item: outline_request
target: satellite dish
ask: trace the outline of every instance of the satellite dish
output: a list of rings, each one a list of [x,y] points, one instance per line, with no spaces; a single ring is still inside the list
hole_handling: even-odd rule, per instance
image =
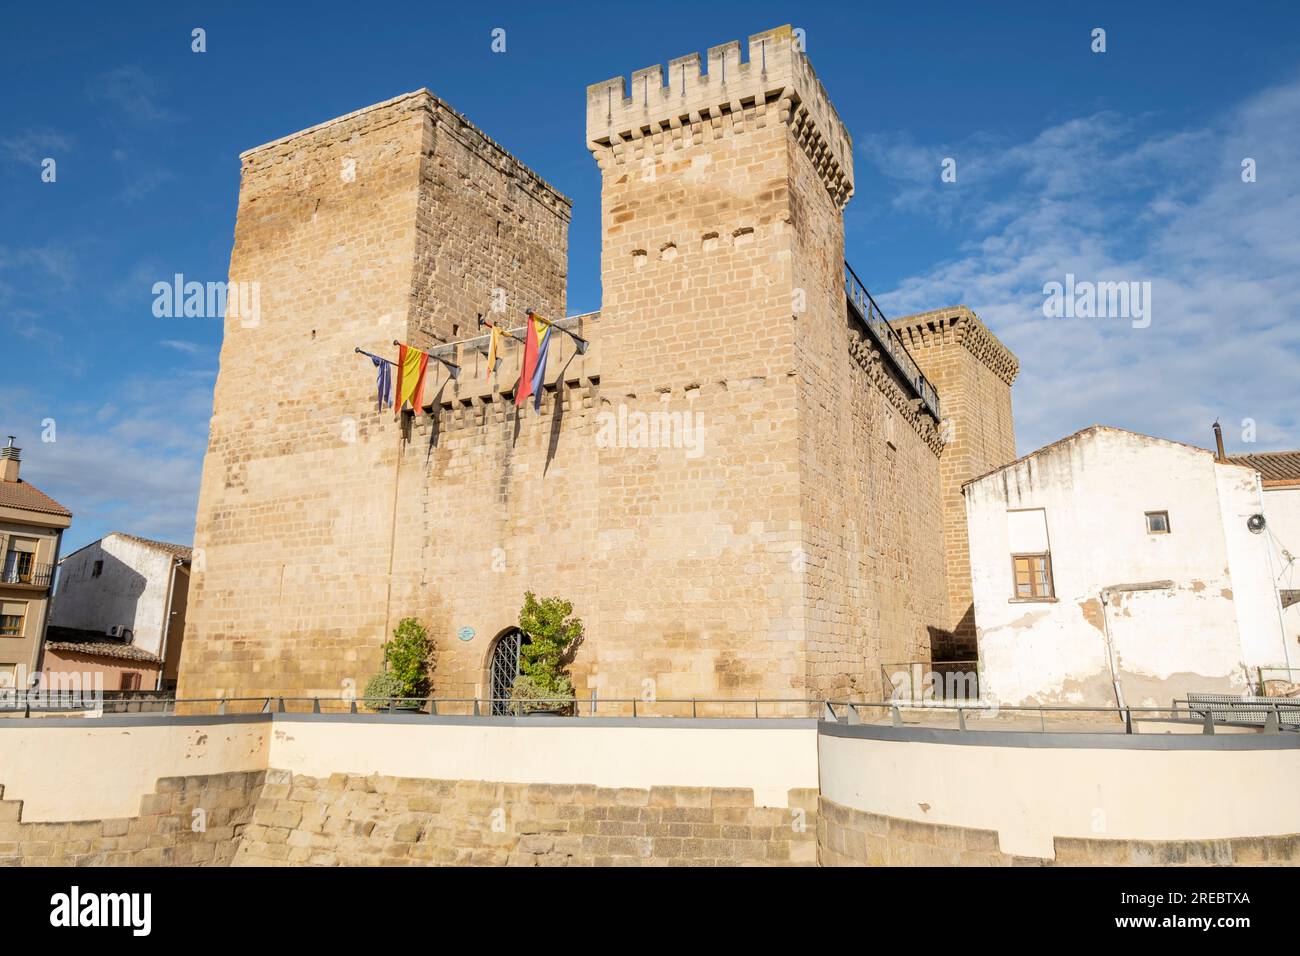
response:
[[[1266,526],[1266,518],[1261,514],[1254,514],[1249,517],[1247,521],[1247,527],[1253,533],[1258,534],[1263,532]]]

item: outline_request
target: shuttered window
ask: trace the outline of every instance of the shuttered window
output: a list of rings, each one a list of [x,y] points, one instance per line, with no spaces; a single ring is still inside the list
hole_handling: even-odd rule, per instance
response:
[[[23,637],[23,628],[28,605],[24,602],[2,602],[0,606],[0,637]]]

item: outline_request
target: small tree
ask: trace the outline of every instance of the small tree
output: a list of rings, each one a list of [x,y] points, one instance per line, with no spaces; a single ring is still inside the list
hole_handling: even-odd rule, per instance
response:
[[[534,592],[528,591],[519,615],[519,627],[528,640],[520,646],[520,676],[513,687],[511,696],[525,710],[542,710],[568,707],[575,699],[572,683],[564,671],[583,636],[583,625],[580,619],[572,617],[573,607],[572,602],[556,597],[537,599]]]
[[[429,693],[433,648],[425,628],[417,619],[408,617],[401,620],[394,632],[393,639],[383,645],[385,670],[371,678],[367,685],[365,693],[367,704],[373,708],[380,706],[379,699],[391,697],[406,698],[422,698]]]

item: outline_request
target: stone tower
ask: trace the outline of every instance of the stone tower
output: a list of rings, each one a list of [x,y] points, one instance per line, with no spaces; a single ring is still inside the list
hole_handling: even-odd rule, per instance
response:
[[[180,696],[280,693],[336,695],[378,668],[379,648],[391,620],[393,569],[414,537],[400,529],[400,458],[408,448],[391,410],[377,412],[373,369],[354,347],[394,358],[393,339],[426,346],[472,333],[477,312],[489,313],[495,290],[554,315],[564,312],[569,202],[438,98],[422,89],[244,152],[230,282],[257,289],[258,312],[227,316],[196,524],[194,573],[179,689]],[[427,394],[436,392],[438,368],[431,364]]]
[[[645,411],[665,401],[685,403],[710,424],[708,453],[699,461],[662,459],[650,483],[643,465],[625,454],[602,461],[602,503],[609,526],[629,528],[651,520],[659,536],[637,536],[608,558],[608,574],[657,582],[635,595],[620,595],[627,614],[671,625],[651,644],[627,627],[623,656],[642,659],[646,675],[674,673],[674,689],[707,691],[710,671],[720,692],[777,695],[877,694],[881,662],[928,657],[929,631],[946,613],[935,426],[868,353],[845,310],[842,208],[853,193],[852,141],[788,26],[751,36],[745,49],[735,42],[711,48],[704,73],[698,54],[642,70],[588,88],[587,140],[602,170],[603,396]],[[656,542],[677,540],[676,551]]]

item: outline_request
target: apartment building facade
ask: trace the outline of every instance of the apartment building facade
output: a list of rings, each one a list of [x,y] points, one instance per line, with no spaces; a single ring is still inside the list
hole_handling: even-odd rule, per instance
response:
[[[4,556],[0,570],[0,687],[27,684],[36,670],[44,633],[48,623],[51,592],[63,533],[71,524],[72,514],[68,509],[20,477],[21,451],[10,436],[7,447],[0,449],[0,555]]]

